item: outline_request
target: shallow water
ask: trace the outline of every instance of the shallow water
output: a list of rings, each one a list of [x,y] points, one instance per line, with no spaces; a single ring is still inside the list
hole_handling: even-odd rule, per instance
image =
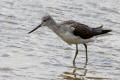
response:
[[[119,47],[120,41],[120,35],[119,37],[120,31],[120,5],[120,1],[118,0],[62,0],[0,0],[0,80],[119,80],[120,76],[120,45]],[[103,24],[105,28],[108,28],[113,30],[109,35],[98,37],[96,41],[88,44],[88,54],[89,60],[88,64],[84,68],[85,58],[85,52],[84,47],[83,45],[79,45],[79,54],[76,60],[76,68],[72,66],[72,61],[74,56],[75,50],[75,46],[70,46],[64,42],[50,30],[46,27],[43,27],[33,33],[29,35],[26,33],[28,32],[40,23],[40,19],[43,14],[43,11],[46,11],[52,15],[56,21],[60,22],[60,21],[72,19],[88,25],[92,27],[97,27]]]

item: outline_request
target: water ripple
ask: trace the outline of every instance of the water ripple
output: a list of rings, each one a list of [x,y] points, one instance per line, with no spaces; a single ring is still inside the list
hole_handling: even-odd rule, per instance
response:
[[[119,3],[120,1],[116,0],[111,0],[107,1],[103,0],[90,1],[86,0],[50,0],[52,1],[46,0],[1,0],[0,3],[0,25],[0,62],[0,70],[1,72],[0,79],[5,80],[61,80],[84,80],[82,79],[89,80],[119,80],[120,70],[119,65],[120,67],[120,62],[119,55],[120,49],[119,45],[120,41],[119,42],[120,26],[119,17],[120,11],[120,7]],[[45,14],[45,12],[49,13],[53,16],[57,23],[58,22],[65,20],[72,19],[82,23],[84,23],[90,26],[96,27],[102,24],[104,25],[104,28],[108,28],[113,30],[111,34],[99,37],[95,42],[88,44],[88,50],[89,60],[88,65],[84,68],[80,68],[84,65],[85,57],[85,51],[83,46],[79,44],[79,52],[78,56],[76,60],[76,67],[73,67],[72,61],[75,53],[75,46],[70,46],[68,45],[52,32],[52,31],[45,27],[42,27],[38,30],[32,34],[28,35],[27,33],[36,26],[40,24],[41,20],[40,21],[41,17]]]

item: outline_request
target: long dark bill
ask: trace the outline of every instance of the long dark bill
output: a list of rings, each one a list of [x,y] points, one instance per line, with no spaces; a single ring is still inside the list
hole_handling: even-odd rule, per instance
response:
[[[33,32],[39,28],[40,26],[41,28],[41,24],[29,32],[27,33],[29,34]]]

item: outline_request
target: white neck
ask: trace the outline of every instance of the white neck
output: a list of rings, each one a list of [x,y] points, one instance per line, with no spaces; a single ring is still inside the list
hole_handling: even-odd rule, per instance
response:
[[[48,28],[49,28],[57,34],[59,35],[59,27],[57,23],[51,18],[50,22],[48,26]]]
[[[59,23],[58,25],[51,17],[50,23],[49,21],[49,25],[47,25],[48,27],[49,28],[54,32],[66,42],[67,42],[64,37],[62,32],[60,32],[64,30],[61,30],[60,25],[59,27]]]

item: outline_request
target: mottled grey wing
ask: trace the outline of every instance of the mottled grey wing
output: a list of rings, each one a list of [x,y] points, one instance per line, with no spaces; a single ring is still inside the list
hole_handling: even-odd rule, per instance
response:
[[[88,26],[83,24],[77,23],[78,24],[74,24],[73,27],[75,27],[75,30],[73,32],[74,35],[79,36],[84,39],[87,39],[93,37],[94,33],[93,35],[92,29],[88,27]]]
[[[82,24],[78,22],[76,22],[72,20],[68,21],[64,21],[63,24],[65,25],[69,25],[74,28],[76,29],[73,30],[73,34],[77,36],[79,36],[84,39],[87,39],[93,37],[94,33],[93,34],[92,28],[91,28],[84,24]]]
[[[65,21],[61,23],[62,26],[69,25],[69,27],[73,27],[74,28],[73,33],[74,35],[79,36],[84,39],[86,39],[90,38],[94,36],[94,34],[92,30],[93,29],[84,24],[82,24],[78,22],[72,21],[74,20],[68,20],[70,21]]]

